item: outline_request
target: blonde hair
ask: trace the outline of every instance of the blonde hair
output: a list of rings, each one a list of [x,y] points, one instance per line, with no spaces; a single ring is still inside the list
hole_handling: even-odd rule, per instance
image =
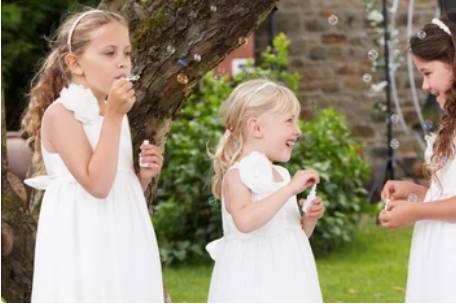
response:
[[[28,139],[29,143],[34,149],[34,163],[38,165],[39,172],[43,170],[41,151],[41,138],[40,134],[41,124],[41,120],[46,109],[58,96],[63,87],[68,86],[71,80],[71,74],[64,61],[65,56],[70,52],[69,48],[68,39],[71,28],[74,27],[71,38],[71,52],[76,55],[82,55],[91,39],[91,33],[102,26],[113,22],[117,22],[128,27],[126,20],[120,15],[112,12],[88,8],[83,11],[69,15],[62,23],[56,33],[55,37],[50,43],[50,52],[40,69],[33,79],[31,84],[30,99],[22,120],[22,131]],[[83,13],[91,12],[77,22],[77,20]]]
[[[226,134],[220,138],[215,153],[211,156],[213,160],[213,166],[215,173],[212,179],[212,191],[216,198],[221,198],[221,187],[224,176],[226,172],[235,162],[239,160],[244,144],[243,131],[249,117],[258,116],[266,112],[285,113],[294,113],[299,116],[301,108],[298,100],[292,91],[284,86],[265,79],[258,79],[244,82],[237,86],[221,107],[221,113],[224,127],[228,130]]]

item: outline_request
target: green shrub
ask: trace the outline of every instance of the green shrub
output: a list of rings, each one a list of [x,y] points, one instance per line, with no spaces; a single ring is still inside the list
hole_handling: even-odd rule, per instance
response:
[[[282,34],[274,39],[275,52],[268,48],[263,54],[260,66],[253,66],[253,62],[249,62],[244,72],[231,79],[224,77],[216,77],[210,72],[202,80],[199,90],[191,96],[174,123],[166,145],[165,166],[162,172],[158,189],[156,211],[153,218],[163,261],[168,264],[191,259],[208,258],[203,247],[210,241],[222,236],[220,205],[211,194],[212,163],[207,154],[207,148],[213,150],[224,130],[219,116],[219,107],[237,84],[248,79],[265,78],[282,82],[296,92],[298,88],[299,74],[287,72],[289,40]],[[319,192],[328,202],[326,215],[319,223],[312,241],[318,248],[327,251],[344,242],[350,241],[355,221],[355,215],[359,210],[365,194],[362,185],[368,173],[368,166],[358,154],[360,147],[351,142],[343,116],[330,109],[319,111],[314,121],[301,123],[303,138],[296,147],[291,161],[287,166],[293,174],[297,168],[315,167],[320,173],[322,181]]]
[[[326,208],[325,216],[319,220],[311,240],[314,249],[319,253],[325,253],[346,242],[351,241],[357,219],[363,204],[367,204],[367,192],[363,186],[369,174],[369,165],[360,155],[362,147],[351,139],[344,116],[333,109],[329,108],[322,110],[317,110],[316,119],[309,122],[300,122],[302,133],[302,138],[296,146],[291,161],[285,165],[292,174],[302,168],[314,168],[320,173],[320,183],[317,187],[317,193],[324,199]]]

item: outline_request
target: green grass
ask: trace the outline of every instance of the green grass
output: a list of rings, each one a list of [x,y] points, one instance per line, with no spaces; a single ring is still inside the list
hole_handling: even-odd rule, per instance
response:
[[[411,229],[406,229],[394,231],[388,231],[373,224],[362,224],[353,242],[333,253],[323,257],[316,257],[321,287],[325,302],[403,302],[409,249],[411,234]],[[195,265],[175,267],[165,267],[164,272],[165,285],[169,292],[173,302],[206,302],[212,268],[212,264],[206,265]]]

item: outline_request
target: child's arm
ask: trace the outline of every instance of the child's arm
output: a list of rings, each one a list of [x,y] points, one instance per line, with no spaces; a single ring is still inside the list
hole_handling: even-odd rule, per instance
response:
[[[48,108],[43,117],[42,134],[43,141],[52,147],[53,152],[58,153],[73,176],[89,193],[98,198],[104,198],[109,194],[117,172],[118,154],[123,115],[128,112],[134,102],[134,92],[131,93],[132,84],[123,82],[117,85],[112,92],[104,113],[104,119],[98,144],[94,150],[92,150],[84,131],[81,123],[75,119],[73,113],[60,104],[53,104]],[[120,92],[115,90],[120,88]]]
[[[447,199],[439,200],[426,203],[414,203],[406,201],[391,201],[388,205],[387,210],[380,213],[379,218],[382,225],[387,228],[398,228],[407,226],[412,224],[419,220],[427,220],[456,221],[456,196]]]
[[[415,204],[416,219],[419,220],[429,219],[436,220],[452,221],[456,221],[456,196],[454,196],[449,198],[441,200],[433,201],[431,203],[419,204]]]
[[[309,181],[319,182],[318,173],[312,170],[302,171],[298,171],[293,178],[292,182],[285,186],[266,198],[256,202],[251,202],[251,193],[245,184],[241,181],[239,172],[236,168],[228,171],[223,180],[223,194],[227,211],[232,215],[235,225],[241,232],[246,233],[252,232],[268,223],[272,218],[280,209],[290,197],[299,193],[309,186]]]
[[[392,200],[399,200],[406,199],[409,194],[413,193],[417,195],[418,201],[422,202],[424,199],[428,188],[408,181],[403,181],[389,180],[384,186],[382,191],[381,196],[384,201],[388,198]]]

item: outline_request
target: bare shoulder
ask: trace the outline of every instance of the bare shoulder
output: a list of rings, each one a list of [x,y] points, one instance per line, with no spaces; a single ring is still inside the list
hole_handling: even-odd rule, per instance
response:
[[[61,127],[70,126],[78,123],[74,116],[72,111],[68,110],[65,106],[60,103],[54,102],[46,109],[43,115],[42,124],[42,128],[61,126]]]
[[[223,178],[222,187],[224,189],[231,191],[239,192],[240,191],[246,192],[250,192],[248,188],[242,181],[240,175],[239,169],[235,168],[230,168],[225,174]]]
[[[227,170],[227,171],[223,177],[223,185],[226,186],[235,185],[239,183],[241,183],[240,172],[239,174],[239,169],[235,168],[234,168]]]

